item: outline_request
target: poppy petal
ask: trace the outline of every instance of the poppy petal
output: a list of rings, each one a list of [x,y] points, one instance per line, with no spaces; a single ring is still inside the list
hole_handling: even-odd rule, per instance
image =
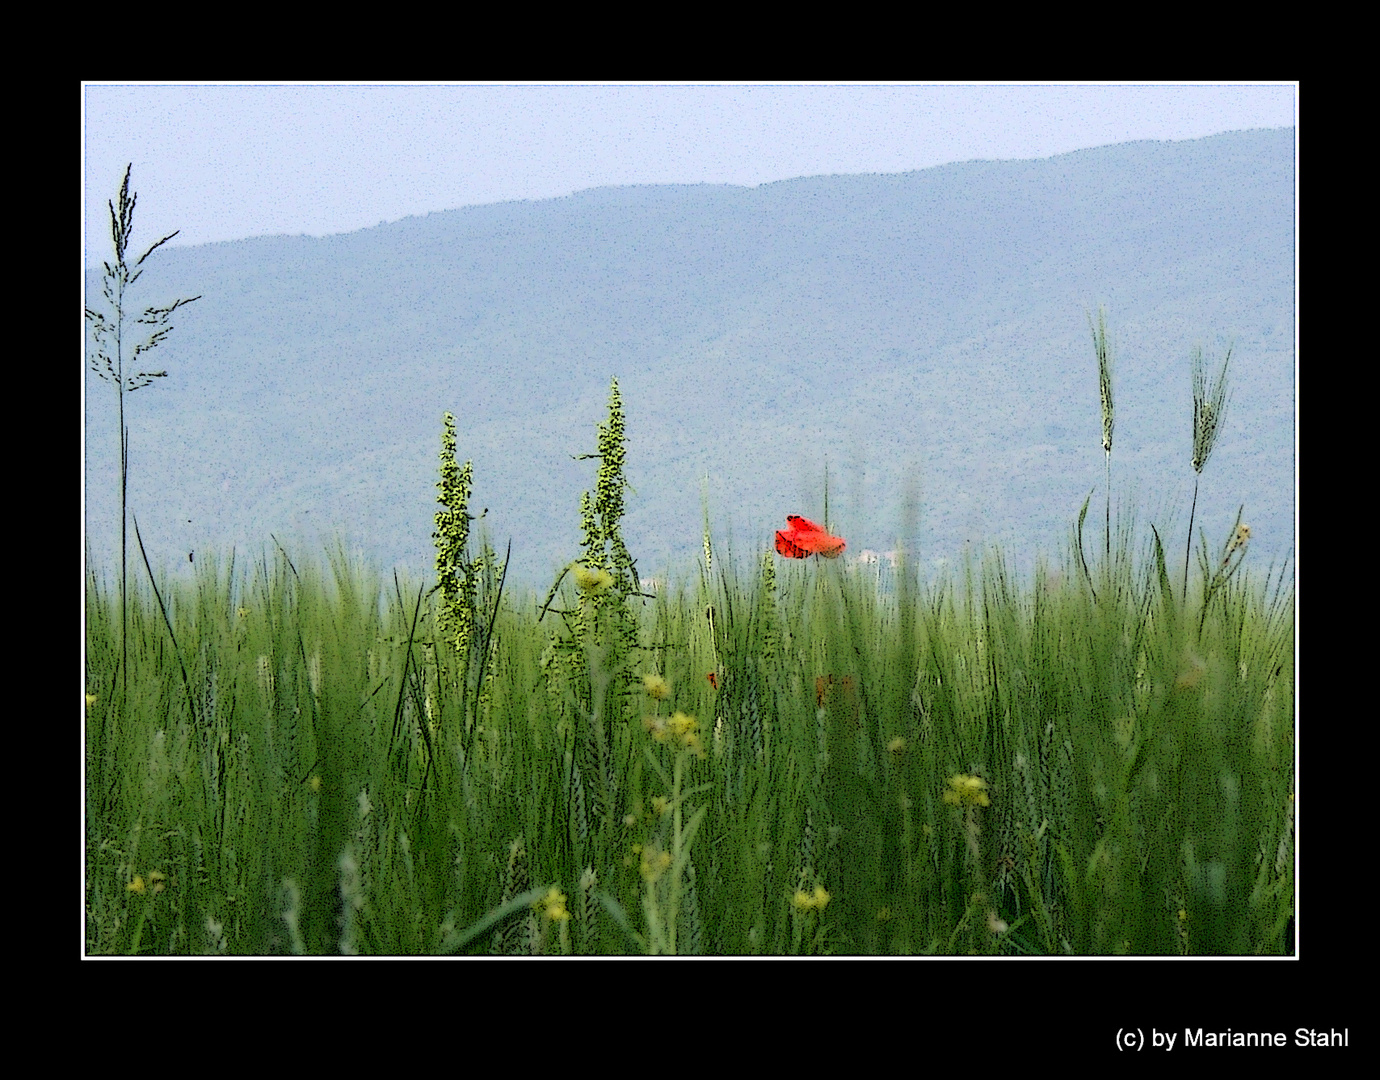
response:
[[[788,558],[799,559],[807,558],[810,553],[795,543],[788,531],[777,531],[775,535],[775,544],[777,552],[781,555]]]
[[[815,523],[798,515],[787,515],[787,521],[790,528],[776,532],[776,550],[784,556],[791,558],[803,558],[816,554],[829,558],[836,558],[846,549],[846,542],[841,538],[832,535]]]

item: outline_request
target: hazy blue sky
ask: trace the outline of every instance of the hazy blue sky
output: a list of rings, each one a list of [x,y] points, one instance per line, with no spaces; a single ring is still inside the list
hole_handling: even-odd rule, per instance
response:
[[[554,197],[601,185],[705,182],[750,185],[807,175],[909,171],[962,160],[1032,158],[1131,140],[1195,138],[1232,130],[1297,124],[1297,84],[1162,85],[84,85],[83,90],[85,265],[96,265],[110,253],[107,201],[115,195],[126,164],[133,162],[132,186],[139,194],[133,241],[138,253],[162,235],[181,229],[174,246],[270,234],[332,234],[462,205]]]

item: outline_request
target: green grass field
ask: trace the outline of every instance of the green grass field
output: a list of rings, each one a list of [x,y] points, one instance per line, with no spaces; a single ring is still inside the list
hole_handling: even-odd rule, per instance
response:
[[[1133,560],[1127,533],[1109,563],[1098,553],[1086,578],[1076,555],[1018,588],[995,555],[954,582],[919,589],[911,576],[820,559],[708,570],[647,600],[571,574],[550,602],[502,594],[492,565],[476,581],[476,638],[462,655],[437,627],[438,599],[424,583],[387,581],[339,556],[305,564],[280,552],[253,565],[199,559],[196,584],[132,590],[128,682],[120,677],[119,601],[92,577],[86,596],[86,949],[93,954],[277,953],[1120,954],[1285,954],[1293,905],[1294,650],[1292,588],[1231,575],[1203,608],[1201,588],[1181,602],[1152,549]]]

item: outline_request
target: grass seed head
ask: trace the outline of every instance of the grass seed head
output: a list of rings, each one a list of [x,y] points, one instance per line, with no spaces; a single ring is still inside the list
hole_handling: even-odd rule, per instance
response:
[[[1103,443],[1104,452],[1109,454],[1112,447],[1114,430],[1114,406],[1112,382],[1112,370],[1113,364],[1112,347],[1106,326],[1105,312],[1100,306],[1095,326],[1090,315],[1089,322],[1098,364]]]
[[[1227,403],[1227,374],[1232,351],[1229,347],[1217,379],[1209,383],[1204,369],[1202,349],[1195,349],[1192,370],[1193,420],[1193,451],[1192,464],[1196,472],[1201,473],[1213,449],[1224,419]]]

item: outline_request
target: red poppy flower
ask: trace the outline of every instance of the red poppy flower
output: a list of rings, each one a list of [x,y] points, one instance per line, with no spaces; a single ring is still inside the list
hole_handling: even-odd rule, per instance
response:
[[[844,551],[846,544],[842,538],[832,535],[816,524],[798,515],[787,515],[789,529],[776,531],[775,544],[777,552],[787,558],[806,558],[812,555],[822,555],[828,558],[835,558]]]
[[[709,683],[714,690],[717,690],[718,684],[716,673],[711,672],[707,674],[707,679]]]

